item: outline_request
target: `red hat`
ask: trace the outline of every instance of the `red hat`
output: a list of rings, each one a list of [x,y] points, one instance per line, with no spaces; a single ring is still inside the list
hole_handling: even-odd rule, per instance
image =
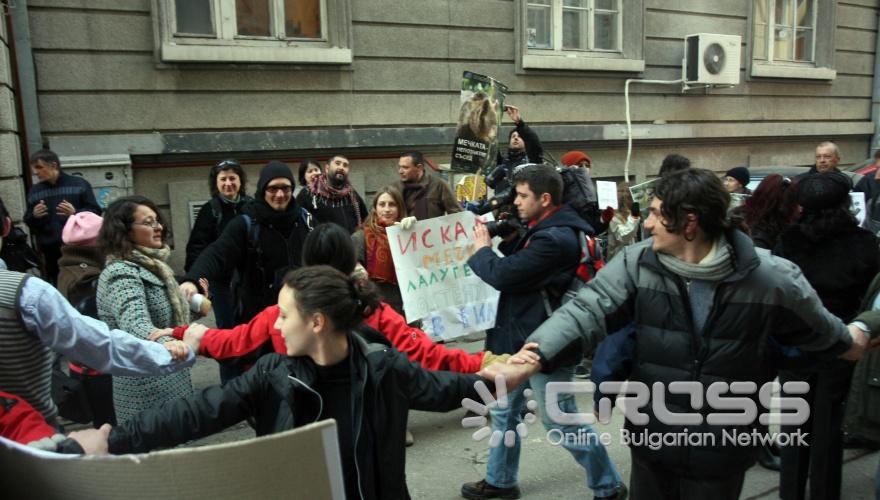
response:
[[[562,156],[561,159],[562,164],[566,166],[576,166],[582,161],[587,161],[591,165],[592,163],[591,158],[586,153],[579,151],[569,151]]]
[[[96,245],[99,233],[102,223],[102,217],[94,213],[85,211],[73,215],[69,217],[62,231],[62,240],[64,244],[80,246],[92,246]]]

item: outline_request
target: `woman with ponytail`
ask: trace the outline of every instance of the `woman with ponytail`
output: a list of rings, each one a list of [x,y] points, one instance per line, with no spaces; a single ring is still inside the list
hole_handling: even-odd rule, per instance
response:
[[[409,499],[405,476],[405,455],[404,436],[409,409],[444,412],[460,407],[462,397],[478,398],[474,385],[481,377],[491,381],[497,375],[511,375],[516,371],[512,365],[497,363],[475,375],[427,371],[395,350],[380,344],[371,344],[353,331],[368,309],[378,304],[373,286],[327,266],[311,266],[288,273],[279,296],[279,314],[274,326],[281,332],[285,355],[274,353],[262,357],[251,370],[221,386],[211,387],[193,396],[169,402],[158,409],[145,411],[112,430],[109,439],[110,453],[146,452],[156,448],[173,446],[220,431],[249,417],[253,418],[257,435],[271,434],[328,418],[336,419],[347,498],[374,499]],[[517,377],[508,377],[508,387],[522,382]]]

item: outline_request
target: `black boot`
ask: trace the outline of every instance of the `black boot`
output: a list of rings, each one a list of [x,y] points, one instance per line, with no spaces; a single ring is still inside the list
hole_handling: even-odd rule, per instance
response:
[[[518,486],[514,486],[506,488],[499,488],[492,485],[483,480],[471,483],[465,483],[461,489],[461,497],[472,500],[479,500],[495,498],[506,499],[519,499],[521,495],[520,490]]]

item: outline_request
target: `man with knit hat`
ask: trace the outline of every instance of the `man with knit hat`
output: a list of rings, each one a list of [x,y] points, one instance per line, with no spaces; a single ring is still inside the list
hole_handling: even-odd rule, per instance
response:
[[[743,166],[738,166],[729,170],[725,173],[724,182],[725,187],[730,194],[743,194],[748,195],[752,193],[747,187],[750,181],[750,173],[747,167]]]
[[[293,199],[292,192],[295,185],[294,176],[289,167],[281,161],[272,160],[261,170],[253,203],[245,207],[242,214],[231,220],[218,239],[206,248],[193,263],[180,288],[188,300],[198,291],[196,285],[201,278],[205,278],[210,282],[232,274],[236,269],[241,278],[236,290],[235,324],[246,323],[258,313],[267,307],[276,303],[283,277],[287,272],[300,266],[302,244],[313,225],[312,216]]]
[[[368,214],[366,204],[349,181],[350,161],[342,155],[335,155],[326,162],[322,173],[312,179],[309,185],[304,187],[297,196],[297,203],[310,212],[318,223],[335,223],[347,229],[350,234],[355,232],[362,224]]]

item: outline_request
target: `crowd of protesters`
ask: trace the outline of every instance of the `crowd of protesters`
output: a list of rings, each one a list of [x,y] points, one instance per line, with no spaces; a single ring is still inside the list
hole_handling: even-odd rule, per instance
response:
[[[514,106],[506,111],[516,125],[486,180],[496,193],[511,190],[506,207],[460,203],[418,150],[400,153],[397,182],[377,190],[369,207],[350,181],[351,160],[342,155],[301,162],[297,173],[277,159],[261,168],[253,198],[248,197],[246,172],[235,158],[219,161],[208,174],[211,199],[202,206],[189,237],[183,276],[176,276],[169,265],[168,227],[159,208],[148,197],[125,196],[100,209],[85,180],[62,173],[59,157],[47,149],[32,155],[31,166],[40,180],[29,193],[25,217],[45,261],[44,279],[5,269],[0,272],[0,337],[0,436],[60,453],[134,453],[175,446],[247,419],[260,436],[327,418],[336,418],[347,498],[406,498],[405,453],[408,410],[447,411],[460,407],[462,397],[478,398],[474,383],[482,379],[491,388],[498,374],[507,378],[509,405],[489,411],[491,429],[514,434],[525,419],[526,394],[534,394],[543,426],[562,435],[596,434],[589,424],[559,423],[544,407],[548,382],[570,382],[591,356],[594,382],[729,383],[808,382],[808,393],[795,393],[810,405],[810,419],[782,430],[808,433],[810,446],[631,445],[628,487],[599,439],[561,443],[582,469],[594,498],[739,498],[746,470],[756,462],[778,471],[781,498],[840,498],[844,437],[880,447],[880,408],[874,394],[880,363],[870,332],[880,331],[880,244],[871,226],[880,205],[880,174],[865,177],[854,189],[865,194],[867,214],[861,225],[851,207],[852,180],[837,168],[841,154],[832,142],[817,145],[815,167],[793,179],[774,173],[754,182],[746,166],[731,167],[723,176],[692,166],[687,158],[671,153],[659,168],[648,206],[640,206],[626,183],[618,183],[617,208],[594,206],[587,216],[565,201],[565,168],[591,170],[591,156],[570,150],[558,165],[545,162],[543,146]],[[415,323],[408,325],[386,229],[396,225],[406,232],[426,219],[489,207],[510,220],[506,232],[494,235],[478,217],[468,267],[483,281],[500,292],[495,326],[486,332],[485,351],[472,354],[434,341]],[[520,498],[518,441],[490,449],[484,478],[461,486],[464,499]],[[65,433],[50,389],[57,352],[70,361],[69,373],[86,387],[94,429]],[[655,414],[648,403],[645,422],[625,421],[630,433],[706,433],[767,428],[757,424],[675,424]],[[221,361],[221,385],[193,394],[190,370],[196,354]],[[663,399],[671,413],[710,412],[692,406],[691,395],[664,389],[644,396]],[[607,240],[604,262],[584,278],[585,242],[593,242]],[[578,413],[573,393],[557,397],[560,412]],[[9,235],[12,219],[0,199],[1,237]],[[216,329],[192,322],[213,309]],[[496,253],[491,237],[502,237]]]

